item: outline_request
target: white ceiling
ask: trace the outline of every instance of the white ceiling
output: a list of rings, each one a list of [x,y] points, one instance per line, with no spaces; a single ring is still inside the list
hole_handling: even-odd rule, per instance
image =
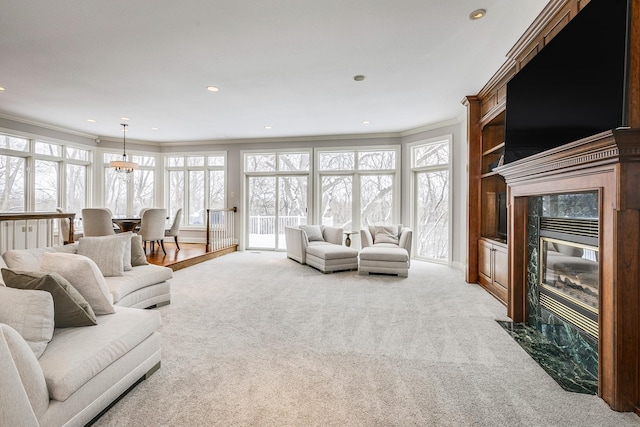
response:
[[[146,141],[189,141],[400,132],[460,117],[465,111],[460,102],[465,95],[476,94],[505,60],[505,55],[546,4],[548,0],[314,0],[54,0],[44,1],[0,0],[0,88],[0,116],[45,124],[101,137],[121,138],[121,116],[130,117],[127,139]],[[486,8],[486,17],[476,22],[467,17],[476,8]],[[221,88],[216,94],[204,90],[209,84]],[[352,80],[355,74],[367,75],[362,83]]]

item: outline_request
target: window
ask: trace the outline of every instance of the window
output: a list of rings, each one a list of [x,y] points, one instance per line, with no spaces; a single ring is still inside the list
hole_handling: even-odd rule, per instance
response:
[[[23,211],[26,209],[25,190],[25,158],[17,157],[6,155],[0,155],[0,195],[2,198],[0,201],[0,211],[7,212]]]
[[[35,167],[34,181],[35,193],[35,211],[54,211],[58,204],[58,192],[59,166],[58,162],[34,159]]]
[[[398,182],[397,177],[399,166],[397,161],[399,148],[386,148],[319,151],[317,155],[319,183],[319,217],[322,224],[344,228],[346,230],[357,230],[364,226],[380,223],[398,223],[399,211]]]
[[[122,155],[114,153],[106,153],[103,155],[104,179],[104,206],[109,208],[114,216],[129,217],[138,215],[141,208],[146,207],[153,207],[155,203],[154,191],[156,158],[152,156],[135,155],[131,156],[131,161],[138,164],[138,169],[129,174],[123,174],[117,172],[108,165],[110,161],[122,159]]]
[[[90,160],[90,151],[69,146],[62,142],[54,142],[28,139],[23,137],[0,134],[0,211],[6,212],[29,211],[54,211],[59,206],[69,212],[79,212],[84,205],[87,198],[87,183]]]
[[[451,136],[445,138],[416,143],[410,146],[413,196],[413,225],[416,257],[435,261],[448,262],[450,258],[450,170],[449,157]]]
[[[282,151],[270,153],[245,153],[244,158],[244,172],[246,180],[246,203],[248,215],[246,227],[247,244],[248,248],[276,249],[286,249],[284,234],[285,227],[298,225],[307,223],[308,204],[308,185],[310,169],[310,151],[300,151]]]
[[[207,155],[181,155],[165,157],[167,198],[169,206],[169,214],[172,219],[178,209],[182,208],[185,213],[183,220],[183,225],[204,226],[206,221],[206,209],[221,209],[226,207],[225,196],[225,175],[226,153],[212,153]]]

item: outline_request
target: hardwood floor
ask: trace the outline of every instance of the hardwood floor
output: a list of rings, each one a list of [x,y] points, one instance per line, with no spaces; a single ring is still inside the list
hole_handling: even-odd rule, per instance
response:
[[[233,252],[237,250],[237,245],[213,252],[206,252],[205,248],[205,244],[189,243],[180,243],[180,250],[177,250],[175,243],[165,242],[166,255],[163,253],[162,248],[157,245],[155,247],[155,252],[151,253],[150,249],[148,244],[146,253],[148,262],[152,264],[170,267],[174,271],[211,259]]]

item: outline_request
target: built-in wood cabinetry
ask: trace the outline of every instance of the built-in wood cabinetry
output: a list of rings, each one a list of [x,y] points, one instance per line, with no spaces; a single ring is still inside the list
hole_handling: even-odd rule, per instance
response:
[[[506,304],[508,297],[508,291],[507,287],[508,281],[508,254],[506,244],[497,242],[490,239],[481,238],[478,242],[478,265],[479,283],[488,291],[498,299]]]
[[[502,242],[497,234],[498,220],[498,194],[506,192],[506,184],[501,175],[490,170],[489,166],[500,159],[504,146],[504,129],[507,93],[507,84],[512,77],[536,55],[587,4],[590,0],[551,0],[542,12],[507,54],[507,60],[477,95],[468,96],[463,99],[463,103],[467,108],[468,158],[468,236],[466,281],[473,283],[479,283],[486,287],[481,279],[480,268],[480,240]],[[500,301],[507,305],[508,297],[503,298],[492,292]]]
[[[499,159],[504,141],[504,121],[508,81],[525,65],[588,4],[589,0],[551,0],[536,20],[508,53],[506,62],[477,94],[464,97],[463,102],[467,109],[468,161],[468,234],[466,281],[478,283],[507,305],[507,314],[516,322],[524,322],[526,318],[526,261],[528,197],[552,193],[598,191],[602,206],[600,222],[600,264],[599,353],[598,394],[615,410],[640,412],[640,194],[637,187],[640,180],[640,0],[631,0],[631,17],[629,21],[629,62],[627,72],[628,129],[620,129],[590,137],[535,156],[500,169],[501,175],[489,170],[489,165]],[[497,195],[507,189],[509,234],[506,244],[497,240]]]

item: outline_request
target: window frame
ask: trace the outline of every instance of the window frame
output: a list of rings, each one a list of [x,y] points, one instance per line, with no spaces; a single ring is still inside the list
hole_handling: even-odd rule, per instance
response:
[[[92,147],[67,141],[26,132],[17,133],[13,130],[0,127],[0,134],[10,137],[22,139],[27,141],[26,150],[15,150],[7,148],[0,148],[0,155],[23,158],[25,161],[23,210],[26,212],[35,211],[36,203],[35,196],[35,164],[36,160],[48,161],[57,163],[57,188],[56,205],[66,211],[66,181],[67,165],[71,164],[85,167],[85,201],[87,202],[91,199],[92,191],[91,183],[93,178],[94,170],[92,166],[95,151]],[[60,156],[36,153],[36,143],[42,143],[56,145],[61,147]],[[83,150],[88,153],[88,160],[83,160],[67,158],[67,148]]]
[[[321,220],[322,210],[322,180],[324,176],[352,176],[352,207],[351,230],[343,230],[355,232],[356,239],[359,243],[358,231],[362,228],[361,205],[362,198],[361,194],[362,176],[368,176],[391,175],[393,181],[391,217],[390,223],[395,224],[401,223],[401,196],[402,148],[399,144],[393,145],[354,146],[346,147],[326,147],[314,149],[314,168],[315,172],[314,201],[314,224]],[[359,161],[362,152],[394,151],[395,155],[395,167],[391,169],[360,169]],[[341,153],[354,152],[354,169],[348,170],[320,170],[320,157],[322,153]]]
[[[440,136],[421,140],[406,144],[406,150],[405,163],[407,166],[404,173],[407,184],[408,182],[409,216],[409,222],[411,227],[414,231],[414,236],[412,243],[412,255],[417,259],[424,260],[430,262],[450,265],[452,260],[453,242],[453,190],[454,186],[453,163],[453,134],[445,134]],[[417,193],[415,178],[417,172],[434,172],[447,170],[449,179],[448,184],[448,256],[446,260],[442,260],[433,258],[422,257],[418,255],[417,246],[417,236],[418,228],[416,223]],[[428,166],[414,167],[414,150],[420,147],[444,142],[445,140],[447,143],[449,154],[448,163]]]
[[[202,171],[204,176],[204,187],[203,191],[204,197],[203,203],[204,209],[211,208],[210,191],[210,171],[223,171],[224,186],[222,206],[227,207],[228,177],[227,173],[228,157],[228,153],[225,149],[220,151],[202,152],[186,152],[166,153],[162,155],[162,165],[164,176],[163,180],[164,184],[164,194],[171,221],[176,212],[170,212],[171,190],[170,173],[173,171],[180,171],[184,173],[183,184],[183,219],[181,225],[181,229],[201,230],[206,228],[206,214],[202,224],[189,224],[190,208],[191,199],[190,194],[190,172],[195,171]],[[183,157],[183,166],[169,166],[168,163],[169,158],[178,158]],[[222,157],[224,165],[209,165],[209,157]],[[202,165],[189,165],[188,158],[203,158]]]
[[[307,176],[307,181],[306,210],[308,223],[312,223],[313,211],[313,196],[309,190],[314,188],[314,152],[313,148],[280,148],[268,150],[270,149],[240,150],[242,184],[241,182],[241,198],[242,202],[241,225],[239,235],[240,249],[249,248],[249,222],[250,218],[249,213],[249,177],[276,177],[275,200],[279,201],[279,191],[278,178],[282,177],[297,176]],[[284,170],[280,170],[280,156],[287,154],[307,154],[309,157],[309,169],[300,171]],[[247,156],[260,154],[267,155],[275,155],[275,170],[271,171],[247,171]],[[278,238],[276,235],[275,251],[281,251],[285,249],[278,249]],[[279,211],[276,208],[276,217]]]

